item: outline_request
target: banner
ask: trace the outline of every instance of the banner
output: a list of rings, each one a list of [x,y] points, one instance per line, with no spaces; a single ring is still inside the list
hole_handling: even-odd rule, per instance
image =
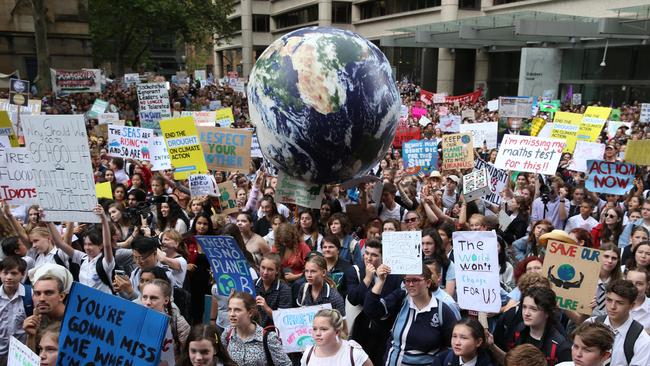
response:
[[[212,270],[212,275],[215,281],[218,295],[227,296],[231,295],[231,290],[247,292],[255,297],[255,285],[251,276],[251,269],[240,248],[235,239],[229,236],[202,236],[198,235],[194,236],[201,247],[209,262]]]
[[[450,114],[445,116],[440,116],[439,120],[440,122],[439,126],[442,132],[449,132],[456,133],[460,132],[461,116],[457,115]]]
[[[481,96],[482,94],[482,90],[480,89],[473,92],[467,94],[456,96],[446,96],[445,99],[445,103],[452,104],[457,103],[455,102],[462,103],[476,103]]]
[[[549,238],[543,265],[542,274],[550,280],[552,289],[555,293],[559,308],[574,311],[591,316],[592,310],[590,304],[593,300],[596,293],[599,272],[602,264],[602,251],[561,242]]]
[[[167,119],[160,122],[160,127],[163,133],[171,162],[174,169],[174,178],[178,180],[183,180],[188,178],[191,173],[207,173],[208,171],[202,148],[199,139],[197,129],[191,117],[180,117],[182,118]]]
[[[438,169],[438,157],[437,142],[430,140],[413,140],[403,144],[402,149],[403,164],[405,169],[408,168],[418,168],[412,173],[414,174],[422,171],[428,175],[432,171]]]
[[[422,247],[421,249],[422,238],[421,231],[401,231],[397,232],[384,232],[381,237],[382,243],[382,262],[391,268],[391,274],[402,275],[421,275],[422,271]]]
[[[26,80],[14,79],[10,79],[9,98],[10,103],[19,106],[23,107],[27,107],[29,98],[30,88],[30,82]]]
[[[191,197],[208,196],[212,197],[216,197],[220,196],[220,194],[215,180],[213,176],[209,174],[194,174],[189,176],[189,183],[190,193]]]
[[[98,123],[99,125],[108,124],[114,125],[118,123],[119,119],[119,114],[117,113],[101,113],[97,115]]]
[[[331,304],[327,303],[326,304],[293,308],[273,310],[273,321],[274,325],[278,330],[284,352],[289,353],[304,351],[307,347],[315,344],[312,335],[312,327],[314,318],[317,312],[324,309],[331,309]]]
[[[157,132],[160,132],[160,121],[172,117],[170,106],[169,94],[165,83],[148,83],[144,84],[137,84],[137,91],[139,106],[140,127],[152,129]]]
[[[434,98],[434,93],[421,89],[420,92],[420,101],[427,105],[432,105],[430,104],[434,103],[433,96]]]
[[[625,162],[646,166],[650,166],[650,140],[628,140],[624,158]]]
[[[248,172],[250,166],[252,137],[252,131],[244,129],[223,128],[215,127],[197,127],[206,162],[209,169],[215,170]]]
[[[29,348],[13,336],[11,336],[9,342],[9,347],[7,365],[24,366],[40,366],[40,357]]]
[[[151,159],[150,161],[152,165],[151,170],[154,171],[170,170],[172,167],[164,137],[160,136],[154,136],[151,140],[150,147],[151,155]]]
[[[404,142],[414,140],[419,140],[420,138],[421,132],[419,127],[397,127],[394,139],[392,144],[394,148],[401,148]]]
[[[311,184],[297,180],[279,171],[277,178],[277,183],[275,197],[278,202],[289,204],[293,204],[304,207],[316,209],[320,207],[323,197],[324,185]]]
[[[99,114],[104,113],[108,107],[109,106],[109,102],[101,99],[95,99],[95,100],[91,108],[87,113],[88,118],[97,119]]]
[[[643,123],[647,123],[650,122],[650,103],[643,103],[641,104],[639,122]]]
[[[497,237],[495,231],[455,231],[452,236],[453,240],[454,260],[457,284],[458,305],[463,309],[484,312],[498,313],[501,307],[499,270]]]
[[[218,109],[216,112],[216,125],[224,128],[228,128],[232,127],[232,124],[234,124],[234,116],[231,107],[226,107],[224,108]]]
[[[532,110],[533,106],[536,102],[536,97],[519,96],[517,97],[499,97],[499,117],[530,118],[532,114]]]
[[[97,69],[65,70],[60,70],[50,69],[51,75],[52,89],[55,94],[86,93],[101,93],[101,70]]]
[[[38,203],[37,192],[35,184],[35,177],[31,166],[31,162],[29,150],[24,147],[2,147],[0,150],[0,198],[10,204],[17,205],[23,204],[30,205]]]
[[[26,142],[31,158],[31,167],[34,175],[39,204],[45,212],[48,221],[75,221],[83,223],[99,223],[99,217],[92,212],[97,203],[92,166],[88,144],[88,139],[83,115],[44,115],[42,116],[25,116],[23,122]]]
[[[471,133],[473,137],[474,148],[482,148],[484,143],[486,143],[489,149],[497,148],[498,132],[498,122],[485,122],[481,123],[464,123],[460,125],[460,133]]]
[[[484,200],[489,202],[495,205],[501,205],[501,199],[500,192],[503,192],[507,186],[508,176],[507,171],[501,169],[497,169],[495,166],[480,159],[476,159],[474,167],[477,170],[486,169],[488,174],[488,179],[490,191],[491,193],[483,197]]]
[[[567,169],[570,170],[582,172],[587,172],[587,160],[602,160],[604,154],[605,148],[604,144],[579,140],[577,141],[573,156],[575,157],[571,160]]]
[[[106,365],[113,364],[151,366],[158,366],[160,355],[169,320],[168,316],[155,310],[74,282],[67,298],[66,310],[61,326],[57,365]]]
[[[218,184],[218,190],[220,194],[219,199],[221,207],[221,213],[227,215],[238,213],[239,211],[236,200],[236,193],[231,182],[230,181]]]
[[[181,114],[182,117],[188,117],[186,116],[192,117],[194,121],[196,126],[205,126],[214,127],[216,124],[216,119],[217,111],[182,111]]]
[[[584,187],[591,192],[608,194],[623,195],[630,191],[634,186],[634,179],[636,172],[636,165],[634,164],[615,162],[608,162],[600,160],[587,160],[588,176]]]
[[[442,146],[443,154],[443,170],[468,169],[472,168],[474,165],[474,155],[472,135],[468,133],[456,134],[443,135]]]
[[[575,113],[565,112],[559,112],[555,113],[553,128],[551,131],[551,138],[562,139],[566,140],[566,145],[564,151],[567,152],[573,153],[577,138],[578,131],[582,123],[583,115]]]
[[[548,175],[554,175],[561,157],[565,144],[562,140],[549,138],[515,135],[504,135],[494,166],[500,169],[509,170],[513,170],[521,172],[529,172]]]
[[[144,128],[125,126],[108,125],[108,152],[109,156],[151,161],[151,154],[149,145],[152,138],[154,137],[153,130]]]

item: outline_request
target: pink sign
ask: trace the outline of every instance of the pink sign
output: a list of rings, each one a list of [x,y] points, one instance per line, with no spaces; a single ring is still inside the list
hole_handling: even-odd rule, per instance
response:
[[[425,108],[423,108],[413,107],[411,110],[411,114],[414,118],[419,120],[421,116],[426,115],[427,111]]]

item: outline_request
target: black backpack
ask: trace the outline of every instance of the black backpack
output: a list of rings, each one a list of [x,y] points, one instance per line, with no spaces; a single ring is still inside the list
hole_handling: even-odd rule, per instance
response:
[[[644,330],[643,325],[635,320],[633,320],[625,336],[624,343],[624,353],[628,364],[630,363],[634,355],[634,346],[637,340],[640,335]],[[602,315],[595,318],[595,323],[604,323],[606,316]]]
[[[56,264],[60,265],[68,269],[71,273],[73,277],[74,281],[79,281],[80,265],[72,261],[72,257],[69,257],[67,263],[63,260],[59,254],[59,249],[56,250],[58,251],[54,254],[53,258]]]

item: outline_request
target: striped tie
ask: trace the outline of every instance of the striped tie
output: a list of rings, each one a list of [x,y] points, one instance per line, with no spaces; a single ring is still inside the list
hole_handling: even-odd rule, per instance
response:
[[[596,298],[596,308],[595,310],[599,313],[601,313],[605,311],[605,297],[606,299],[605,283],[603,282],[599,282],[598,284],[598,288]]]

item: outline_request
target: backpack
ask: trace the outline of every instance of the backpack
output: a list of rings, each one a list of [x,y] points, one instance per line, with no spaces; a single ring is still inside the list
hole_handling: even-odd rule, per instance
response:
[[[350,362],[351,366],[355,366],[353,351],[355,349],[351,346],[349,346],[349,354]],[[305,364],[308,365],[315,348],[315,346],[311,346],[313,347],[308,352]]]
[[[59,250],[57,248],[57,252],[54,254],[53,258],[55,262],[55,263],[68,269],[71,273],[73,277],[74,281],[79,281],[79,279],[80,265],[73,262],[71,256],[68,260],[67,263],[63,260],[59,254]]]
[[[556,356],[557,350],[557,346],[558,344],[554,341],[552,341],[550,353],[548,357],[545,357],[549,365],[553,365],[557,364],[558,360]],[[521,335],[520,331],[515,331],[514,335],[513,344],[516,345]]]
[[[111,272],[109,276],[106,272],[103,266],[103,261],[104,255],[102,252],[97,260],[95,264],[95,270],[98,276],[102,283],[108,286],[113,294],[115,294],[113,287],[112,282],[114,278],[114,268]],[[83,264],[86,259],[82,260],[82,264]]]
[[[190,309],[191,311],[191,296],[190,292],[183,288],[177,287],[173,287],[173,303],[177,306],[181,314],[190,324],[192,320]]]
[[[278,329],[274,325],[270,325],[263,328],[263,345],[266,361],[267,361],[266,365],[274,366],[272,357],[268,343],[268,337],[270,332],[275,332],[281,343],[281,340]],[[233,328],[231,327],[228,332],[225,336],[226,344],[226,349],[230,341],[232,334]]]
[[[32,287],[33,286],[24,284],[25,294],[23,298],[23,307],[27,318],[28,317],[33,315],[34,305],[32,295],[33,297],[32,291]]]
[[[306,298],[309,287],[309,284],[305,282],[304,285],[301,298],[299,303],[297,299],[296,302],[299,307],[304,306],[304,302]],[[324,303],[329,303],[330,292],[331,288],[330,288],[329,284],[325,283],[323,287],[327,286],[327,291],[325,296],[323,296]]]
[[[625,336],[624,345],[623,347],[625,356],[628,364],[630,363],[634,355],[634,346],[637,340],[640,335],[644,330],[644,326],[635,320],[633,320]],[[607,315],[602,315],[595,318],[595,322],[600,323],[604,323]]]

